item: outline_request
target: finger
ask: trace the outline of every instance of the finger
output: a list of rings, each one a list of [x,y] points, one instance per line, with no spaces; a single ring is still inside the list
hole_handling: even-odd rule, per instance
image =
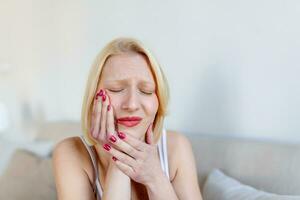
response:
[[[109,139],[111,143],[112,143],[114,147],[120,151],[125,153],[133,158],[137,159],[138,158],[140,157],[141,153],[139,150],[133,147],[132,146],[121,139],[125,134],[121,132],[118,132],[118,137],[111,136]],[[120,136],[121,135],[123,136]]]
[[[129,134],[126,134],[122,132],[118,132],[118,137],[124,141],[124,142],[128,144],[134,148],[139,151],[144,151],[144,150],[146,147],[145,143],[138,139],[134,137]]]
[[[128,155],[122,152],[117,149],[116,149],[108,144],[104,144],[103,146],[104,150],[106,150],[109,154],[113,156],[119,160],[123,163],[133,168],[136,166],[136,160]]]
[[[98,138],[99,132],[100,122],[102,105],[101,104],[101,99],[102,93],[101,91],[103,90],[100,90],[96,95],[94,100],[94,104],[95,108],[93,114],[93,118],[92,122],[93,126],[93,130],[92,134],[94,138]]]
[[[115,129],[114,116],[113,112],[113,108],[110,102],[110,100],[108,97],[109,105],[107,107],[107,111],[106,115],[107,117],[106,124],[107,136],[108,138],[106,139],[110,139],[112,142],[116,142],[117,138],[116,139]]]
[[[125,164],[121,161],[114,157],[111,159],[113,159],[117,167],[125,174],[129,177],[133,177],[134,176],[134,172],[133,168],[132,168],[129,166]]]
[[[147,144],[148,144],[152,145],[154,142],[154,138],[152,129],[153,123],[151,123],[148,128],[146,134],[146,140]]]
[[[91,123],[90,132],[93,137],[93,133],[95,132],[93,132],[95,124],[95,120],[96,114],[95,116],[96,108],[96,101],[94,97],[92,104],[93,102],[92,110],[91,119]]]
[[[102,141],[106,139],[106,119],[107,121],[106,116],[107,112],[108,100],[107,96],[104,90],[103,89],[103,94],[101,99],[102,101],[101,117],[100,122],[100,126],[98,139],[100,139]]]

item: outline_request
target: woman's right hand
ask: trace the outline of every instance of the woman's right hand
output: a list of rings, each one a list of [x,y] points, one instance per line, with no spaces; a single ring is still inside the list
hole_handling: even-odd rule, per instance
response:
[[[109,97],[104,89],[98,91],[95,97],[93,105],[93,109],[91,125],[91,133],[92,137],[96,139],[101,145],[108,145],[108,140],[112,141],[112,139],[117,137],[115,133],[116,128],[113,111]],[[131,199],[131,195],[130,178],[120,170],[118,168],[114,163],[113,159],[110,159],[110,164],[108,168],[106,173],[107,177],[103,186],[104,189],[102,198],[103,200],[107,199],[111,200],[116,199]],[[115,191],[119,191],[116,193]]]
[[[111,135],[111,134],[115,135],[115,126],[113,114],[112,113],[112,117],[108,114],[108,110],[112,109],[112,107],[110,103],[110,100],[107,94],[104,89],[100,89],[96,94],[96,95],[94,99],[92,116],[91,125],[91,134],[93,138],[94,138],[102,144],[108,143],[108,140]],[[109,122],[109,126],[111,130],[107,130],[108,128],[108,124]],[[109,133],[107,132],[110,131]]]

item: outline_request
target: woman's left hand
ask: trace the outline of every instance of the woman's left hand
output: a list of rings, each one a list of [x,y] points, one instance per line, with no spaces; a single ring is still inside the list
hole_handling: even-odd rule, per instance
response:
[[[142,184],[147,185],[145,186],[152,184],[164,175],[161,167],[156,144],[152,144],[154,143],[153,139],[152,124],[148,127],[146,134],[146,143],[142,141],[137,139],[131,135],[120,132],[118,134],[118,139],[112,135],[109,139],[112,145],[109,145],[110,148],[106,148],[108,144],[104,144],[104,149],[113,156],[112,158],[119,169],[133,180]]]

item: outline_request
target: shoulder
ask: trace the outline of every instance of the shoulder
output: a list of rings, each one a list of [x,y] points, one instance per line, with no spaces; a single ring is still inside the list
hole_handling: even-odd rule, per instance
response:
[[[167,133],[167,140],[168,150],[172,152],[180,152],[189,147],[191,147],[191,144],[187,137],[183,134],[179,132],[171,130],[168,130]]]
[[[62,140],[57,143],[54,149],[55,153],[57,151],[77,151],[81,148],[82,144],[81,139],[78,137],[70,137],[66,138]]]
[[[82,168],[87,171],[87,169],[90,163],[89,155],[80,137],[70,137],[66,138],[61,141],[57,143],[53,151],[53,159],[54,165],[62,165],[60,164],[66,165],[70,164],[72,167],[77,168]]]
[[[93,171],[89,162],[89,156],[86,150],[84,145],[79,137],[70,137],[63,140],[56,144],[53,153],[53,168],[56,185],[57,191],[59,197],[73,198],[76,194],[78,196],[85,195],[89,195],[91,190],[90,186],[93,175],[92,173]],[[79,191],[74,193],[74,188],[76,188],[75,191]]]
[[[198,180],[198,174],[195,160],[191,144],[187,137],[180,133],[173,131],[167,131],[168,145],[168,155],[170,175],[170,179],[175,190],[178,195],[179,199],[202,199],[199,187]]]
[[[56,144],[56,145],[53,152],[53,159],[60,159],[60,158],[64,159],[68,159],[68,160],[72,159],[73,161],[78,160],[80,160],[81,155],[82,156],[84,148],[83,143],[82,143],[80,138],[78,137],[68,137],[70,138],[66,138]]]
[[[193,155],[192,150],[191,144],[187,137],[183,134],[179,132],[171,130],[167,130],[167,139],[168,159],[169,163],[170,177],[172,181],[178,169],[182,163],[182,161],[185,157],[189,157]]]

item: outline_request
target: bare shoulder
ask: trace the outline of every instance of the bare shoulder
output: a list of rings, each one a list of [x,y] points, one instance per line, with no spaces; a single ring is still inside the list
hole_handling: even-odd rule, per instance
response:
[[[79,137],[71,137],[63,140],[58,143],[55,147],[53,153],[53,168],[57,191],[59,199],[86,199],[86,197],[90,197],[92,193],[91,185],[91,181],[93,176],[94,175],[90,173],[94,170],[88,169],[90,168],[89,157],[84,145]]]
[[[73,153],[80,153],[80,148],[81,150],[83,145],[82,142],[79,140],[82,140],[78,137],[70,137],[66,138],[57,143],[54,149],[54,154],[56,155],[64,153],[66,153],[68,156],[71,152],[73,156]]]
[[[184,157],[188,156],[192,156],[191,145],[191,144],[187,137],[183,134],[179,132],[171,130],[167,130],[167,144],[168,154],[168,158],[170,169],[170,177],[172,181],[174,178],[178,168],[180,165],[180,163]]]
[[[70,166],[77,168],[81,168],[87,172],[89,172],[90,161],[88,153],[83,143],[79,137],[68,137],[57,143],[54,149],[53,154],[53,163],[55,168],[55,165],[59,165],[68,163],[73,164]]]
[[[170,176],[171,182],[177,195],[178,195],[178,199],[202,199],[197,177],[198,177],[196,164],[193,152],[191,143],[186,136],[180,133],[173,131],[167,131],[168,147],[168,155]]]
[[[184,151],[184,149],[191,147],[191,144],[187,137],[183,134],[179,132],[171,130],[168,130],[167,133],[167,140],[168,150],[169,152],[173,152],[179,153],[183,151]],[[173,153],[172,154],[171,155],[171,157]]]
[[[181,162],[183,158],[184,159],[188,157],[193,157],[193,150],[192,145],[188,137],[181,133],[176,131],[167,131],[167,140],[168,156],[172,159],[177,162]]]
[[[84,157],[83,153],[84,155],[83,143],[79,140],[82,140],[78,137],[68,137],[70,138],[66,138],[56,144],[56,145],[53,152],[53,158],[55,162],[55,164],[60,161],[63,160],[67,160],[73,162],[78,162]]]

